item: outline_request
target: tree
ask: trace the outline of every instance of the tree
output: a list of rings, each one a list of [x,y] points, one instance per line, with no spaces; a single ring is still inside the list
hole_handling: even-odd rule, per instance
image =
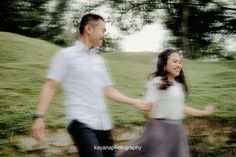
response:
[[[195,58],[200,56],[202,51],[206,50],[213,42],[214,36],[221,34],[223,35],[231,33],[235,33],[236,21],[236,10],[232,8],[226,7],[226,4],[220,1],[214,0],[144,0],[140,1],[128,0],[130,1],[122,0],[109,0],[110,6],[115,10],[113,14],[110,15],[119,22],[115,22],[120,29],[127,32],[134,30],[135,31],[141,29],[143,25],[154,22],[156,17],[160,17],[158,10],[164,10],[165,14],[163,17],[164,22],[167,28],[171,31],[174,38],[169,42],[176,46],[175,47],[183,49],[185,52],[185,56],[191,58]]]
[[[175,40],[171,40],[173,44],[185,50],[186,54],[185,55],[190,58],[195,58],[199,57],[202,53],[201,52],[207,49],[210,44],[213,43],[213,39],[214,35],[222,33],[225,31],[224,24],[224,20],[226,19],[225,12],[223,8],[223,4],[214,2],[211,0],[206,1],[202,0],[189,1],[184,0],[180,1],[176,1],[171,3],[165,6],[170,10],[167,14],[169,14],[165,20],[166,27],[170,29],[172,33],[176,38]],[[176,14],[176,12],[179,13],[180,14]],[[175,25],[178,24],[180,25]]]
[[[56,5],[54,7],[53,11],[47,13],[49,14],[45,17],[44,16],[44,21],[41,27],[44,33],[41,35],[39,37],[46,40],[51,41],[59,45],[60,45],[64,46],[68,44],[66,40],[64,38],[63,34],[65,31],[64,27],[66,24],[65,16],[65,12],[67,11],[70,0],[59,0],[61,1],[57,1]]]
[[[106,34],[106,37],[101,47],[98,52],[101,53],[103,53],[115,51],[120,51],[120,47],[119,42],[121,39],[122,38],[111,36],[113,35],[108,34],[107,36]]]
[[[1,0],[0,17],[1,21],[0,26],[0,31],[5,31],[10,32],[17,33],[33,37],[36,37],[42,34],[41,30],[39,26],[43,23],[43,17],[47,12],[46,13],[46,8],[43,6],[50,0]]]
[[[48,11],[48,6],[52,0],[1,0],[0,17],[1,22],[0,25],[0,31],[4,31],[16,33],[32,37],[41,38],[55,43],[61,45],[65,45],[65,41],[60,38],[60,34],[62,34],[64,30],[64,27],[66,23],[64,17],[64,13],[67,9],[68,3],[69,5],[70,0],[63,0],[57,1],[53,11]]]

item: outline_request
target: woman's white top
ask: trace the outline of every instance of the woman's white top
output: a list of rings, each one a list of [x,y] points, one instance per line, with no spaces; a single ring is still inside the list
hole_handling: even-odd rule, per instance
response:
[[[151,101],[153,105],[152,106],[150,118],[157,118],[162,119],[162,118],[174,120],[180,120],[183,118],[184,114],[183,110],[184,110],[185,95],[184,93],[182,84],[178,83],[179,82],[174,82],[173,85],[164,90],[162,90],[158,89],[158,84],[162,83],[161,77],[156,77],[151,80],[147,82],[147,90],[145,94],[145,99]]]

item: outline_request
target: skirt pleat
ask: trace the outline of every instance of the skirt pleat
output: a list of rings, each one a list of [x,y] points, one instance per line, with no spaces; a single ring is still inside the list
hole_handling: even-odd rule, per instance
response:
[[[190,156],[189,151],[189,149],[184,127],[182,123],[180,121],[176,123],[175,122],[170,120],[166,121],[166,120],[151,119],[147,124],[145,128],[144,132],[141,137],[130,144],[128,145],[131,146],[140,146],[142,150],[133,150],[119,151],[116,155],[116,157],[188,157]]]

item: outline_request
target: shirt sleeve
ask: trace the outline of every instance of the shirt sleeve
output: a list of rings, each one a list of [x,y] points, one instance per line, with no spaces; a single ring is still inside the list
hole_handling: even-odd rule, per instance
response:
[[[157,97],[156,93],[156,89],[153,83],[153,81],[148,81],[146,84],[146,91],[144,95],[144,99],[149,101],[154,102],[156,101],[156,95]]]
[[[65,75],[66,71],[67,63],[65,53],[64,55],[63,51],[61,51],[57,53],[54,57],[50,66],[47,77],[46,78],[48,79],[55,80],[59,82],[61,82],[63,79]]]

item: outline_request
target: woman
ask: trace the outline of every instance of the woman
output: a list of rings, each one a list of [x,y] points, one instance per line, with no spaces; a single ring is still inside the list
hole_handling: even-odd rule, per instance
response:
[[[143,147],[141,150],[132,150],[122,151],[117,154],[117,157],[189,157],[189,150],[187,140],[182,122],[182,120],[184,113],[196,116],[202,116],[210,114],[213,110],[213,107],[208,107],[204,110],[200,110],[189,107],[184,105],[187,95],[188,88],[187,87],[181,63],[181,56],[177,50],[171,49],[166,49],[158,55],[157,67],[156,71],[150,74],[148,83],[147,84],[147,91],[145,97],[148,100],[152,102],[152,107],[149,114],[150,119],[142,136],[131,145]]]

